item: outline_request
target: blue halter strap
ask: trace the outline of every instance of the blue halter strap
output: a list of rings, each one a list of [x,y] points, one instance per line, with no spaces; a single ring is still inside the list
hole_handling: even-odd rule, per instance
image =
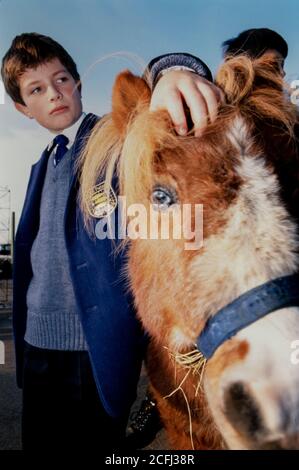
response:
[[[294,274],[272,280],[248,291],[220,310],[212,317],[208,320],[203,330],[197,339],[197,347],[207,360],[211,357],[218,347],[237,333],[242,329],[255,322],[266,315],[282,308],[299,306],[299,274]]]

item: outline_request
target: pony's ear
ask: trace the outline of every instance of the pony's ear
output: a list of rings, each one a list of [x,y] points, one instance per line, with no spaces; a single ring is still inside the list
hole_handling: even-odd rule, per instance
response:
[[[151,95],[149,87],[143,79],[137,76],[133,75],[130,71],[126,70],[118,75],[114,83],[112,99],[112,118],[117,129],[122,135],[125,131],[129,121],[137,110],[138,105],[143,104],[149,104]]]

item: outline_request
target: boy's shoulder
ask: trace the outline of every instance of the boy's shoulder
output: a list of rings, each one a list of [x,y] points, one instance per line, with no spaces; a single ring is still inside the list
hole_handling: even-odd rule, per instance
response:
[[[92,113],[87,113],[89,114],[86,114],[79,128],[78,133],[79,135],[79,132],[87,132],[89,128],[94,127],[94,126],[102,117],[99,116]]]

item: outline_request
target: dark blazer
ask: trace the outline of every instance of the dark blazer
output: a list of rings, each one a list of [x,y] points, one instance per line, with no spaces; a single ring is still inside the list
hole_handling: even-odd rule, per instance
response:
[[[125,287],[120,277],[124,261],[124,254],[115,255],[112,251],[114,247],[111,240],[99,240],[89,235],[84,227],[82,215],[78,203],[78,183],[75,173],[74,164],[87,137],[98,119],[94,114],[88,114],[84,119],[77,133],[72,149],[73,176],[70,186],[64,222],[65,235],[71,275],[81,320],[89,350],[92,367],[100,398],[107,412],[114,417],[126,416],[136,396],[136,390],[145,344],[145,338],[140,325],[135,315],[132,299],[125,291]],[[32,274],[30,256],[31,248],[38,231],[41,195],[47,167],[47,162],[52,149],[46,148],[40,159],[32,168],[23,209],[16,236],[13,281],[13,322],[16,351],[17,379],[18,385],[22,386],[23,355],[27,313],[26,297]]]

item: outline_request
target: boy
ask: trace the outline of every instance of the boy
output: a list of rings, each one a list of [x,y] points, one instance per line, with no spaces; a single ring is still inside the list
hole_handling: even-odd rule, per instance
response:
[[[35,33],[27,33],[16,37],[2,61],[2,76],[5,87],[17,110],[52,132],[51,142],[32,169],[15,242],[13,320],[16,350],[17,382],[23,389],[22,437],[24,450],[48,449],[61,450],[106,449],[122,447],[128,414],[135,397],[145,343],[143,333],[135,316],[133,303],[121,281],[121,271],[124,261],[122,255],[114,256],[111,242],[90,237],[85,229],[78,202],[78,183],[75,170],[76,161],[88,136],[99,119],[96,115],[82,113],[80,76],[73,60],[64,48],[51,38]],[[209,75],[208,69],[202,64],[203,73]]]

